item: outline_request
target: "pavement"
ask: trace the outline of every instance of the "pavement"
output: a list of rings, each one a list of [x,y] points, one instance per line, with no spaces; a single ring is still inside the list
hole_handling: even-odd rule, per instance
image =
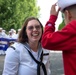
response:
[[[2,75],[2,73],[4,61],[5,56],[3,55],[1,55],[0,58],[0,75]]]
[[[52,52],[50,54],[50,62],[51,66],[50,67],[51,71],[51,75],[64,75],[63,66],[63,62],[62,55],[61,51],[60,53]],[[5,56],[0,56],[0,75],[2,75],[3,68],[4,62],[4,60]]]
[[[50,53],[50,63],[51,67],[50,65],[51,73],[51,75],[64,75],[63,64],[62,53],[61,52],[57,53],[59,52],[53,52],[55,53]]]

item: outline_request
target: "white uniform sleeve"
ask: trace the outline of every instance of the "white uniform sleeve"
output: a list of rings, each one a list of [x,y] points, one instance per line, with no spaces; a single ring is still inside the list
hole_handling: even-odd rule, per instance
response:
[[[17,75],[19,62],[19,52],[18,52],[12,48],[8,48],[6,54],[4,64],[3,74],[1,75]]]

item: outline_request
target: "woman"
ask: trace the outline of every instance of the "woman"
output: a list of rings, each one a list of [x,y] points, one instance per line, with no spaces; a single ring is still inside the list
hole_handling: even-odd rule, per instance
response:
[[[34,17],[31,17],[27,19],[26,20],[21,30],[18,38],[18,42],[15,43],[7,49],[5,60],[4,66],[3,75],[50,75],[50,71],[49,67],[50,63],[49,62],[49,51],[47,50],[42,49],[40,42],[41,42],[41,38],[43,33],[43,27],[41,23],[38,19]]]

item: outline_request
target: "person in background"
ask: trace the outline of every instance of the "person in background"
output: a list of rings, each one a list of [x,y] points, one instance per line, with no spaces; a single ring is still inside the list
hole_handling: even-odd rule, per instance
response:
[[[50,17],[46,24],[44,34],[43,32],[42,43],[42,47],[46,49],[60,51],[62,51],[63,57],[64,67],[64,71],[65,75],[76,75],[76,0],[58,0],[58,4],[59,8],[56,12],[56,6],[57,6],[56,4],[52,5],[50,13]],[[62,30],[56,31],[55,30],[55,23],[57,19],[59,11],[60,10],[64,15],[64,20],[65,24],[66,24],[64,28],[62,28]]]
[[[17,39],[19,36],[19,32],[20,34],[21,29],[18,29],[17,35]]]
[[[3,49],[1,48],[3,48],[2,45],[1,39],[0,38],[0,41],[0,55],[4,54],[3,53]],[[0,26],[0,37],[1,38],[2,38],[2,28]]]
[[[6,30],[3,29],[2,31],[5,35],[6,34]]]
[[[5,53],[8,43],[8,42],[4,40],[9,37],[7,35],[5,32],[2,31],[4,31],[3,28],[0,27],[0,55],[5,55]]]
[[[4,32],[2,31],[4,31],[3,28],[0,27],[0,38],[8,38],[6,33]]]
[[[2,36],[2,32],[3,28],[0,27],[0,39]]]
[[[13,39],[17,39],[17,37],[16,30],[14,29],[10,30],[12,31],[12,37]]]
[[[41,40],[43,32],[43,27],[41,23],[38,18],[32,17],[28,17],[30,18],[27,18],[22,28],[21,29],[18,39],[18,42],[15,43],[7,49],[6,55],[5,59],[4,64],[3,74],[1,75],[50,75],[51,71],[50,73],[50,61],[49,56],[50,58],[49,51],[50,50],[46,50],[42,48],[41,44]]]
[[[12,31],[9,31],[8,34],[8,38],[11,39],[12,39]]]
[[[8,38],[9,40],[8,44],[9,46],[15,43],[16,42],[12,36],[12,34],[13,34],[11,30],[10,30],[8,34]]]

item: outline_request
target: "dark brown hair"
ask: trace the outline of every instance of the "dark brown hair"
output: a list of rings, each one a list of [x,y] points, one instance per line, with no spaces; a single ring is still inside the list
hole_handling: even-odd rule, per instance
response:
[[[18,42],[23,43],[28,42],[28,38],[26,33],[26,29],[28,22],[32,20],[36,20],[40,23],[42,30],[42,35],[43,33],[43,26],[39,20],[39,19],[34,17],[30,17],[26,19],[21,30],[19,34],[18,41]],[[41,37],[39,41],[40,43],[41,39]]]

